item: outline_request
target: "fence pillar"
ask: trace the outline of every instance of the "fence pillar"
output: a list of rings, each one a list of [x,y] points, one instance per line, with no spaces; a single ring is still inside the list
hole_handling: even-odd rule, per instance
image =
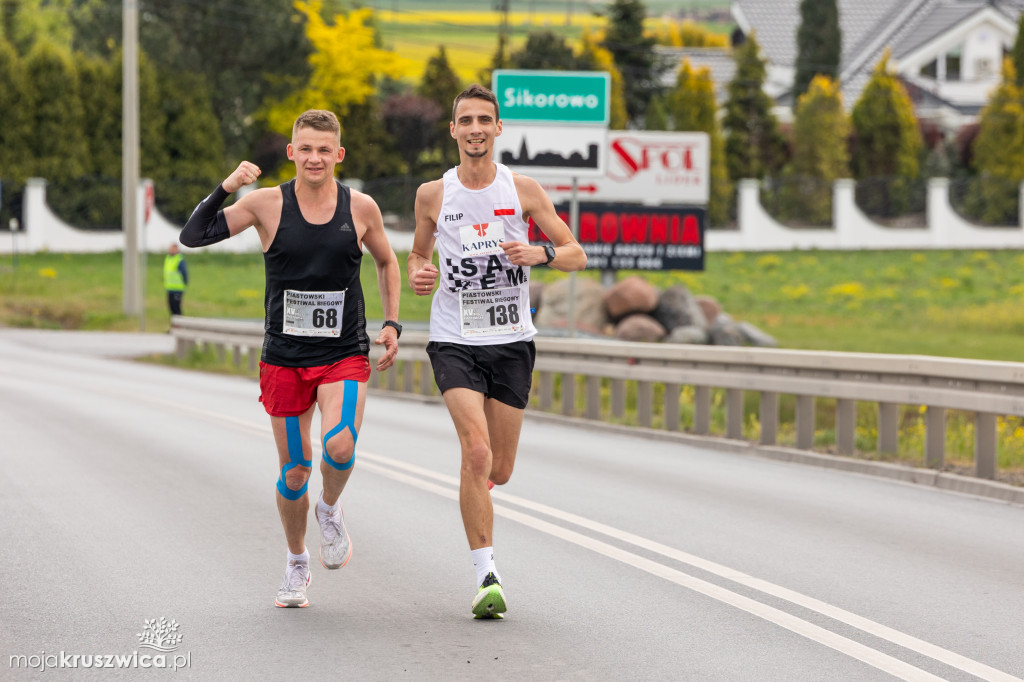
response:
[[[639,426],[650,427],[652,423],[653,411],[653,382],[647,381],[639,381],[637,384],[637,422]]]
[[[550,411],[553,405],[554,383],[553,378],[553,373],[548,371],[542,371],[540,374],[540,389],[539,406],[542,411]]]
[[[739,389],[727,389],[726,396],[727,425],[726,434],[727,438],[742,439],[743,435],[743,390]]]
[[[699,435],[707,435],[710,431],[711,399],[711,389],[707,386],[695,386],[694,422],[693,431]]]
[[[808,450],[813,448],[814,442],[815,418],[815,397],[811,395],[797,395],[796,400],[795,425],[796,431],[796,448]]]
[[[621,379],[611,379],[611,415],[615,418],[622,419],[625,414],[625,381]]]
[[[878,429],[877,446],[879,453],[897,454],[898,448],[899,405],[894,403],[878,403]]]
[[[995,478],[997,467],[997,452],[996,437],[997,433],[996,420],[996,415],[987,413],[975,413],[975,477],[991,480]]]
[[[434,381],[432,367],[431,363],[428,361],[420,361],[420,394],[422,395],[429,396],[433,394],[433,389]]]
[[[184,360],[187,356],[194,345],[194,343],[179,336],[176,339],[175,345],[176,351],[176,357],[180,360]]]
[[[677,384],[666,384],[664,388],[664,429],[674,432],[679,430],[680,422],[680,399],[681,385]]]
[[[926,421],[925,450],[925,467],[939,469],[944,466],[945,439],[946,435],[945,409],[928,405],[925,417]]]
[[[401,390],[406,393],[414,393],[414,373],[415,369],[414,362],[410,360],[402,360],[402,385]]]
[[[576,375],[562,373],[561,390],[562,406],[561,411],[563,415],[573,415],[575,412],[575,391]]]
[[[760,406],[759,415],[761,432],[760,435],[760,444],[765,445],[774,445],[777,441],[777,436],[779,413],[779,393],[763,391],[760,397]]]
[[[587,375],[585,389],[585,413],[587,418],[593,420],[601,420],[601,386],[602,380],[600,376],[591,375]]]
[[[856,421],[856,401],[849,399],[838,399],[836,409],[836,449],[838,454],[847,455],[853,454],[855,449]]]

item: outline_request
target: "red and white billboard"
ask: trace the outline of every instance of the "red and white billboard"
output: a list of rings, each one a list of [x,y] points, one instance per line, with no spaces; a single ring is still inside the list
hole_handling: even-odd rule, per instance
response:
[[[578,177],[578,201],[597,202],[635,202],[650,205],[669,204],[703,206],[708,203],[710,175],[710,136],[702,132],[629,131],[610,130],[607,134],[604,173],[598,176]],[[555,203],[567,202],[571,196],[571,175],[557,176],[538,172],[537,179]],[[529,169],[515,168],[519,173],[532,174]]]

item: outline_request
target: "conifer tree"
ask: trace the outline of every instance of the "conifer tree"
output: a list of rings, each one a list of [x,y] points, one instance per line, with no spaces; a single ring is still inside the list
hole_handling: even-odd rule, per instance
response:
[[[836,0],[801,0],[800,5],[801,20],[797,34],[797,60],[793,91],[793,101],[797,102],[807,90],[813,78],[817,75],[825,75],[834,80],[838,78],[841,53],[841,35],[839,23],[839,14]]]
[[[3,123],[0,127],[0,177],[4,182],[15,181],[23,182],[29,176],[30,172],[26,165],[30,158],[28,145],[33,133],[30,108],[25,105],[30,95],[23,62],[14,49],[6,40],[0,39],[0,119]]]
[[[598,38],[585,31],[581,39],[582,47],[580,58],[588,70],[605,71],[610,74],[610,100],[609,129],[618,130],[627,128],[629,121],[626,105],[625,88],[622,75],[616,67],[612,54],[606,49],[602,47]]]
[[[582,70],[584,67],[565,38],[549,30],[531,32],[522,48],[513,52],[509,58],[509,67],[515,69],[556,70]]]
[[[653,131],[662,131],[668,129],[668,123],[666,107],[662,97],[656,95],[651,97],[645,113],[644,124],[644,130]]]
[[[1024,86],[1024,13],[1021,13],[1018,22],[1018,30],[1012,50],[1012,62],[1016,73],[1015,82],[1018,86]]]
[[[852,111],[852,125],[855,141],[851,164],[854,177],[859,180],[872,180],[871,192],[858,191],[858,203],[869,214],[887,216],[899,215],[909,207],[912,187],[919,174],[919,158],[923,144],[911,101],[902,85],[888,69],[889,53],[887,49]]]
[[[1008,58],[1004,60],[1002,82],[992,93],[980,117],[980,128],[974,147],[974,165],[978,173],[970,194],[974,198],[967,208],[986,224],[1017,224],[1019,219],[1018,207],[1020,186],[1024,179],[1024,117],[1024,91],[1017,85],[1018,77],[1012,60]]]
[[[449,132],[452,107],[455,97],[465,88],[449,63],[443,44],[436,54],[431,56],[427,64],[423,77],[417,90],[418,94],[439,106],[444,113],[437,124],[436,139],[439,141],[432,153],[438,160],[439,170],[443,171],[459,163],[458,148],[451,143]]]
[[[5,40],[0,37],[0,125],[0,229],[6,229],[12,217],[21,219],[21,198],[25,182],[30,175],[28,164],[30,157],[28,145],[33,133],[28,109],[25,104],[28,97],[28,88],[23,68],[23,63],[12,46]]]
[[[849,175],[849,158],[848,145],[849,123],[843,107],[840,89],[837,82],[821,74],[812,80],[808,91],[799,99],[795,114],[793,159],[783,173],[782,205],[785,216],[815,225],[831,224],[833,182]]]
[[[668,96],[667,111],[673,130],[705,132],[709,135],[710,151],[710,179],[708,213],[709,222],[714,225],[725,225],[729,220],[730,208],[734,189],[727,170],[724,141],[716,117],[717,107],[714,94],[714,85],[707,66],[694,71],[688,59],[684,59],[678,74],[676,87]]]
[[[640,0],[614,0],[607,8],[608,24],[602,44],[612,55],[617,68],[623,76],[626,110],[631,121],[641,121],[651,94],[659,90],[657,61],[653,47],[656,40],[645,35],[643,23],[646,16],[646,8]]]
[[[147,168],[157,187],[157,202],[168,218],[175,218],[183,223],[194,208],[197,196],[204,196],[235,166],[225,162],[225,143],[220,134],[211,92],[204,79],[199,75],[181,73],[177,74],[164,74],[160,81],[159,98],[164,126],[164,144],[165,169]]]
[[[39,42],[24,60],[26,82],[32,84],[23,103],[29,113],[33,134],[29,137],[28,172],[52,182],[58,182],[82,176],[87,154],[86,134],[83,108],[81,102],[77,70],[68,52],[47,42]]]
[[[730,178],[735,181],[746,178],[760,179],[777,172],[787,160],[787,143],[779,131],[777,121],[771,110],[773,101],[763,90],[766,74],[765,61],[761,55],[759,45],[753,32],[734,52],[737,68],[733,80],[729,83],[725,114],[722,121],[726,139],[726,157]]]

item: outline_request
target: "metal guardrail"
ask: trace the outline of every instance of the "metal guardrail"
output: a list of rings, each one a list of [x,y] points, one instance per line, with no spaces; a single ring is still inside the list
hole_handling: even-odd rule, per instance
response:
[[[814,447],[816,398],[836,400],[835,449],[840,456],[854,454],[858,401],[878,405],[878,452],[896,452],[900,405],[925,406],[925,466],[936,470],[945,467],[946,410],[959,410],[975,413],[974,476],[983,479],[995,479],[998,416],[1024,416],[1024,364],[918,356],[805,351],[670,344],[642,344],[608,340],[538,337],[534,393],[540,410],[597,421],[622,419],[626,415],[627,384],[634,384],[636,425],[651,428],[658,414],[662,430],[680,431],[680,398],[683,386],[694,386],[692,434],[710,435],[713,389],[725,389],[726,439],[743,439],[744,391],[759,392],[760,445],[777,444],[780,394],[795,395],[795,446],[804,451]],[[230,351],[237,367],[246,358],[250,369],[256,369],[263,342],[263,322],[174,317],[171,322],[178,356],[184,358],[194,345],[213,346],[222,358]],[[371,375],[370,387],[428,396],[438,395],[425,347],[429,332],[406,328],[401,343],[398,365],[391,371]],[[656,385],[663,387],[661,404],[655,405]],[[380,353],[379,347],[371,346],[371,359]]]

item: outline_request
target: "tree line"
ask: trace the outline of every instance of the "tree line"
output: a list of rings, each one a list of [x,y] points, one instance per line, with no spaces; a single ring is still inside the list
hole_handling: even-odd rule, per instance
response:
[[[661,34],[644,30],[645,8],[641,0],[615,0],[606,7],[607,26],[572,43],[552,30],[533,31],[516,51],[502,40],[478,81],[488,85],[494,68],[608,71],[612,75],[611,127],[706,132],[711,136],[711,224],[723,225],[734,216],[734,183],[743,178],[763,179],[781,217],[812,225],[831,221],[831,184],[838,177],[858,178],[858,202],[870,215],[890,216],[911,210],[922,176],[961,175],[972,183],[963,203],[985,222],[1016,221],[1017,187],[1024,177],[1022,61],[1021,31],[1002,81],[978,122],[950,140],[917,120],[909,97],[883,57],[848,116],[837,79],[841,39],[834,0],[802,0],[793,124],[783,128],[772,113],[773,101],[763,90],[767,67],[754,34],[732,48],[736,69],[724,102],[718,102],[709,69],[666,62],[657,45],[722,45],[725,40],[690,24]],[[463,86],[441,45],[423,67],[382,46],[371,9],[351,8],[340,0],[163,2],[140,0],[140,49],[141,173],[156,183],[158,208],[171,219],[182,223],[197,202],[244,157],[264,167],[266,181],[285,181],[290,171],[284,152],[294,117],[306,108],[328,108],[339,114],[347,153],[341,174],[365,181],[385,210],[411,211],[411,187],[458,162],[448,131],[451,101]],[[76,225],[110,228],[120,226],[121,124],[121,2],[117,0],[26,0],[0,3],[0,228],[20,212],[19,191],[28,177],[43,177],[51,184],[50,205]],[[672,68],[677,70],[673,86],[660,85]]]

